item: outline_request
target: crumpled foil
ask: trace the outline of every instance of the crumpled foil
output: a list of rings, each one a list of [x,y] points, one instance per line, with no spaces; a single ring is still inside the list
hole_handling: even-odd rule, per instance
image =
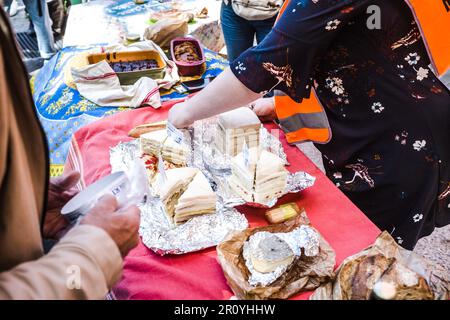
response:
[[[239,205],[246,204],[251,206],[268,208],[274,206],[278,199],[271,199],[264,203],[247,203],[232,191],[227,180],[231,174],[230,159],[215,148],[215,140],[217,125],[217,117],[195,122],[193,126],[187,130],[182,130],[185,143],[190,146],[190,152],[187,162],[187,166],[199,168],[209,180],[218,198],[216,214],[196,217],[188,222],[174,228],[167,219],[160,200],[152,195],[151,187],[147,203],[141,205],[142,215],[140,233],[145,245],[159,254],[178,254],[190,252],[217,245],[229,231],[246,229],[248,225],[246,218],[233,208]],[[112,172],[121,171],[129,171],[135,164],[136,158],[140,158],[141,154],[139,140],[135,140],[121,143],[110,149],[110,161]],[[288,175],[286,187],[284,193],[298,192],[314,185],[315,178],[304,172],[296,172]],[[264,128],[261,128],[260,143],[263,148],[279,156],[288,165],[287,157],[279,139]]]
[[[128,142],[122,142],[114,147],[110,148],[110,158],[111,172],[124,171],[128,170],[136,158],[140,156],[140,149],[139,140],[135,139]]]
[[[286,242],[296,257],[292,263],[299,259],[302,253],[302,247],[304,251],[305,256],[316,256],[319,252],[319,234],[309,226],[303,225],[287,233],[272,233],[264,231],[256,233],[250,237],[244,244],[243,249],[243,255],[246,266],[250,274],[248,281],[251,286],[265,286],[269,285],[279,278],[290,266],[278,266],[273,272],[267,273],[261,273],[254,269],[251,259],[251,254],[252,248],[255,248],[261,240],[270,235],[275,235]]]
[[[141,210],[141,222],[139,232],[145,245],[155,252],[162,255],[167,254],[181,254],[196,251],[214,246],[220,243],[229,232],[233,231],[244,230],[249,226],[246,217],[233,208],[224,206],[220,199],[217,205],[217,209],[215,214],[204,215],[192,218],[187,222],[178,226],[174,227],[167,218],[164,208],[159,198],[155,197],[150,194],[146,203],[139,206]],[[133,140],[129,142],[123,142],[110,149],[110,161],[112,172],[121,171],[129,171],[136,159],[140,157],[140,153],[139,140]]]
[[[205,120],[195,122],[193,133],[193,163],[195,167],[202,168],[204,172],[209,172],[208,178],[217,185],[217,194],[222,198],[224,203],[231,207],[245,204],[253,207],[266,208],[272,208],[276,203],[279,198],[270,199],[263,203],[251,203],[247,202],[238,195],[234,193],[229,186],[227,180],[231,174],[230,157],[220,152],[215,146],[215,138],[217,130],[217,118],[210,118]],[[280,197],[288,193],[296,193],[313,186],[316,178],[304,172],[300,171],[294,173],[290,173],[287,178],[286,188]],[[265,128],[261,128],[260,135],[260,144],[263,149],[275,154],[283,160],[285,165],[289,165],[285,151],[279,139]]]
[[[145,245],[156,253],[161,255],[170,254],[181,254],[195,251],[214,246],[220,243],[230,231],[243,230],[248,227],[248,222],[244,215],[243,215],[233,208],[219,208],[215,214],[211,214],[195,217],[184,223],[175,227],[169,222],[165,213],[165,209],[160,201],[150,201],[145,205],[140,207],[141,211],[141,223],[139,232]]]
[[[231,174],[231,169],[229,165],[230,156],[222,153],[215,146],[215,140],[218,130],[217,117],[213,117],[205,120],[198,121],[194,123],[193,144],[198,147],[193,151],[199,153],[193,157],[196,158],[197,162],[196,164],[206,168],[210,172],[214,173],[215,176],[226,176]],[[260,142],[261,148],[275,154],[282,159],[285,165],[289,165],[286,154],[282,145],[278,138],[270,133],[266,128],[262,127],[260,131]]]

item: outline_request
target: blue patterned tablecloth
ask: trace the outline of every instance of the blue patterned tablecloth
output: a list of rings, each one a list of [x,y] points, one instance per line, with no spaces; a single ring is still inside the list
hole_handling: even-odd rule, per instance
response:
[[[124,17],[148,12],[148,10],[159,11],[168,10],[172,8],[172,6],[169,2],[172,0],[162,0],[164,1],[156,0],[148,0],[143,4],[137,4],[132,0],[119,0],[114,3],[106,7],[105,11],[108,15],[120,18],[120,17]]]
[[[67,66],[70,60],[78,54],[95,48],[97,46],[91,46],[87,47],[67,47],[63,49],[46,64],[32,81],[33,96],[40,120],[48,137],[50,153],[51,172],[52,176],[58,175],[62,172],[68,151],[72,134],[81,127],[106,116],[128,109],[129,108],[105,107],[101,107],[82,97],[74,85],[67,82]],[[205,48],[206,65],[207,69],[203,76],[217,76],[227,65],[227,61],[217,54]],[[181,98],[186,95],[175,92],[171,92],[162,96],[162,101]]]

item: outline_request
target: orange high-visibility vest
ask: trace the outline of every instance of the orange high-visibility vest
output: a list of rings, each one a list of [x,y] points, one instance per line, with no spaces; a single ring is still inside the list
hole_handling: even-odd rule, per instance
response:
[[[294,102],[289,96],[283,94],[280,90],[275,90],[275,108],[279,123],[284,132],[289,143],[297,143],[309,141],[324,144],[331,140],[332,132],[324,109],[312,87],[310,98],[304,98],[301,103]],[[448,33],[450,30],[450,0],[404,0],[409,6],[413,14],[420,31],[428,53],[433,71],[439,77],[450,76],[450,36]],[[280,17],[290,1],[286,1],[280,11],[279,17]]]

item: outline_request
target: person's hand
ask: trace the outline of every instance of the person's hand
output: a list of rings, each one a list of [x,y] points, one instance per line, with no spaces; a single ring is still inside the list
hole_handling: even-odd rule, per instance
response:
[[[191,120],[189,116],[188,110],[189,106],[187,101],[185,101],[174,105],[170,110],[168,116],[168,121],[176,127],[176,128],[181,129],[186,128],[191,125],[194,121]]]
[[[123,209],[118,209],[117,199],[111,195],[106,195],[99,199],[97,203],[83,218],[79,223],[82,224],[94,225],[106,231],[117,245],[123,257],[125,257],[139,242],[139,237],[138,232],[140,220],[140,211],[137,206],[133,205]]]
[[[272,121],[276,119],[277,118],[275,110],[274,102],[274,98],[261,98],[251,103],[250,107],[260,119],[260,120],[264,122],[268,121]]]
[[[69,225],[68,221],[61,215],[61,209],[69,200],[79,192],[74,186],[77,184],[80,178],[80,173],[76,171],[73,171],[66,173],[61,176],[50,179],[48,193],[47,211],[45,217],[43,229],[43,236],[47,239],[60,239],[62,235],[66,232]]]

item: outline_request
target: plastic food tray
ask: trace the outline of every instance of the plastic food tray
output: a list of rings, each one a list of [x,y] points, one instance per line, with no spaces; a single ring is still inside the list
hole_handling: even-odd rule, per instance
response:
[[[176,64],[178,68],[178,73],[182,76],[200,76],[204,70],[203,66],[205,63],[205,58],[204,53],[202,47],[200,43],[197,39],[193,38],[177,38],[172,40],[170,45],[171,55],[173,60]],[[200,60],[192,62],[187,62],[176,60],[174,52],[175,52],[175,47],[184,42],[192,42],[195,46],[200,57]]]
[[[145,60],[154,59],[158,63],[158,68],[125,72],[116,72],[120,82],[123,85],[132,85],[142,77],[149,77],[155,79],[160,79],[164,78],[167,66],[164,60],[158,52],[153,50],[144,50],[140,51],[128,51],[120,52],[98,53],[88,55],[88,61],[90,65],[105,60],[108,62],[124,62]]]

